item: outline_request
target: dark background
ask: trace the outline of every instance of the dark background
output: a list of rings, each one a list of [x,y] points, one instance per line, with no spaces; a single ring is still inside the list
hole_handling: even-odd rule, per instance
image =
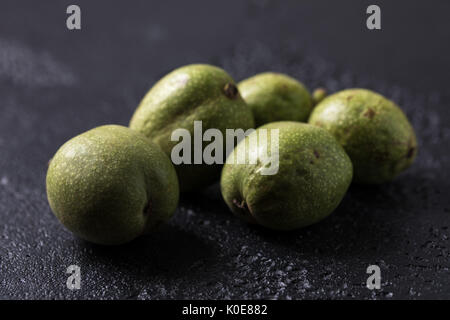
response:
[[[450,250],[449,149],[450,18],[450,2],[444,1],[180,1],[2,1],[0,9],[0,298],[13,299],[82,299],[138,298],[143,299],[192,298],[196,299],[257,298],[301,299],[332,298],[396,299],[405,298],[450,298]],[[197,61],[222,66],[237,80],[268,70],[284,72],[296,77],[309,87],[326,86],[331,92],[348,87],[365,87],[378,91],[399,103],[413,123],[419,140],[419,154],[415,165],[391,183],[375,187],[352,187],[335,213],[321,223],[296,232],[276,233],[246,225],[232,216],[221,199],[217,185],[197,195],[184,196],[174,218],[160,232],[120,247],[98,247],[77,239],[62,227],[49,210],[45,192],[45,178],[47,162],[63,142],[80,133],[99,125],[111,123],[126,125],[141,98],[156,80],[174,68]],[[65,25],[68,4],[79,4],[82,11],[82,31],[68,31]],[[366,9],[369,4],[378,4],[382,11],[382,30],[370,31],[365,27]],[[82,274],[81,291],[71,291],[66,288],[66,268],[72,264],[80,265]],[[382,273],[382,289],[371,291],[366,288],[366,268],[373,263],[379,265]]]

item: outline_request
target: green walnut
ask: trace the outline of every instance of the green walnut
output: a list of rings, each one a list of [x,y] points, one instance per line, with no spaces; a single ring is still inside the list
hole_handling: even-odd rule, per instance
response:
[[[316,105],[322,101],[327,95],[327,93],[326,89],[322,88],[318,88],[313,91],[312,96],[313,104]]]
[[[258,127],[267,123],[278,121],[295,121],[306,122],[313,106],[312,98],[309,92],[302,83],[289,76],[280,73],[266,72],[251,77],[240,82],[238,85],[239,90],[243,98],[251,108],[255,118],[256,127]]]
[[[199,134],[194,129],[194,122],[199,123],[205,132],[209,129],[218,129],[224,137],[227,129],[241,129],[245,130],[255,127],[252,112],[242,98],[232,78],[223,69],[205,64],[195,64],[182,67],[171,72],[156,83],[146,95],[135,112],[130,122],[130,128],[140,132],[158,144],[167,155],[172,158],[172,149],[181,141],[172,135],[181,130],[189,133],[192,138],[190,142],[192,148],[188,160],[178,163],[174,161],[180,184],[181,191],[191,191],[200,189],[211,184],[219,179],[224,158],[218,163],[208,164],[202,161],[195,161],[194,152],[201,153],[207,144],[205,141],[201,141],[200,150],[196,145],[194,136]]]
[[[314,224],[327,216],[338,206],[345,194],[352,180],[352,164],[348,156],[332,135],[325,130],[305,123],[285,121],[267,124],[259,128],[240,142],[233,152],[229,156],[223,168],[221,179],[221,193],[228,206],[234,214],[251,223],[256,223],[268,228],[280,230],[291,230]],[[278,161],[278,170],[274,170],[269,174],[263,170],[274,165],[274,161]],[[256,161],[252,161],[250,155],[258,154],[267,156],[259,156]],[[265,134],[271,137],[264,139],[268,143],[258,143]],[[278,142],[275,138],[276,132],[272,129],[278,129]],[[240,160],[246,154],[245,163]]]
[[[90,130],[71,139],[60,148],[49,163],[46,180],[48,201],[52,210],[61,223],[72,232],[83,239],[97,244],[114,245],[129,242],[140,235],[148,232],[161,223],[167,221],[175,211],[178,202],[179,190],[176,173],[170,161],[160,148],[142,135],[126,127],[115,125],[106,125]]]
[[[331,132],[344,148],[351,159],[354,167],[354,181],[358,183],[375,184],[383,183],[391,180],[413,163],[417,153],[417,143],[414,131],[406,116],[395,103],[372,91],[364,89],[347,89],[334,94],[326,98],[316,106],[309,119],[309,123],[323,128]]]

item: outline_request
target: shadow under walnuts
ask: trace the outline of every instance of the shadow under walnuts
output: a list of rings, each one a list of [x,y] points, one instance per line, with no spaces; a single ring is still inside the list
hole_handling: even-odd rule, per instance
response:
[[[242,228],[235,229],[235,223],[223,227],[229,229],[227,233],[246,239],[257,240],[252,245],[260,246],[257,242],[266,243],[283,251],[306,257],[315,257],[335,258],[356,257],[373,261],[390,253],[400,252],[408,233],[404,228],[404,224],[410,219],[416,219],[424,204],[417,186],[430,187],[430,181],[423,177],[415,175],[407,175],[391,183],[377,186],[352,185],[345,197],[334,213],[319,223],[302,229],[289,232],[278,232],[242,222]],[[140,274],[143,279],[155,275],[161,275],[173,277],[188,275],[193,278],[206,273],[218,263],[221,259],[217,248],[192,230],[176,225],[187,221],[178,219],[177,223],[165,225],[154,233],[137,239],[128,244],[114,247],[100,246],[82,241],[81,245],[89,249],[88,262],[109,265],[126,273],[135,275]],[[215,185],[202,193],[183,195],[180,204],[194,207],[200,212],[209,212],[214,209],[215,214],[211,214],[210,219],[218,221],[226,218],[235,219],[221,199],[219,187]],[[249,234],[251,238],[245,238],[245,233]]]
[[[188,274],[193,267],[203,266],[205,269],[209,264],[214,263],[216,254],[214,248],[206,243],[195,235],[180,229],[178,227],[166,224],[162,226],[152,234],[139,237],[131,242],[120,246],[103,246],[94,244],[80,240],[80,245],[86,247],[90,253],[87,259],[92,260],[85,263],[99,263],[104,265],[135,276],[139,274],[143,277],[159,275],[166,275],[172,277]],[[200,270],[193,270],[194,273],[201,272]]]
[[[410,176],[409,179],[376,186],[352,185],[341,203],[330,216],[318,223],[305,228],[288,232],[280,232],[253,225],[248,224],[249,231],[259,238],[273,245],[282,247],[289,251],[294,251],[303,256],[319,256],[331,258],[356,257],[370,259],[393,252],[398,251],[407,236],[403,226],[404,222],[414,218],[414,208],[415,204],[411,202],[411,197],[417,198],[417,194],[412,194],[410,189],[415,185]]]

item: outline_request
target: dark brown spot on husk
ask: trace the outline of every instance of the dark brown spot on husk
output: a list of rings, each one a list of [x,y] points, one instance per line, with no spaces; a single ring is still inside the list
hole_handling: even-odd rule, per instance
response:
[[[324,125],[321,121],[317,121],[313,123],[315,125],[319,127],[324,127]]]
[[[413,157],[411,156],[413,156],[415,151],[415,147],[411,147],[408,149],[407,156],[405,156],[409,159]]]
[[[314,150],[314,155],[318,160],[320,157],[320,155],[318,151],[316,150]]]
[[[233,201],[232,201],[235,206],[240,209],[244,212],[244,216],[249,217],[247,216],[252,216],[252,213],[250,208],[246,202],[244,201],[246,200],[238,201],[237,199],[233,199]]]
[[[143,210],[144,217],[145,216],[149,216],[151,212],[151,204],[149,200]]]
[[[364,116],[370,118],[368,119],[372,119],[375,115],[376,114],[374,110],[370,108],[368,108],[366,112],[363,114]]]
[[[252,210],[248,204],[243,200],[240,201],[236,199],[233,199],[232,202],[234,206],[241,210],[234,211],[233,209],[233,212],[249,223],[256,224],[257,222],[254,217],[252,211]]]
[[[237,207],[241,209],[246,209],[246,204],[244,200],[240,201],[240,203],[237,199],[233,199],[233,204]]]
[[[236,86],[232,83],[227,83],[224,88],[224,94],[230,99],[236,99],[239,94],[239,92]]]

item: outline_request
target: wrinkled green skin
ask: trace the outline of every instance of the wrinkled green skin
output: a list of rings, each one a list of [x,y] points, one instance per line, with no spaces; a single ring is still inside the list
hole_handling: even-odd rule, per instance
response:
[[[97,244],[114,245],[129,242],[140,235],[148,232],[161,223],[167,221],[175,211],[178,202],[179,190],[176,173],[170,161],[160,148],[142,135],[126,127],[114,125],[106,125],[90,130],[71,139],[60,148],[50,162],[46,180],[48,201],[52,210],[61,223],[72,232],[83,239]]]
[[[210,128],[219,129],[224,135],[226,129],[234,129],[241,128],[245,130],[255,127],[253,117],[250,109],[245,103],[238,91],[233,80],[224,70],[210,65],[196,64],[179,68],[168,74],[155,84],[143,99],[130,121],[130,128],[139,131],[157,143],[170,158],[173,147],[180,141],[171,141],[171,135],[174,130],[180,128],[186,129],[191,133],[192,151],[194,139],[194,121],[202,121],[203,132]],[[193,164],[193,155],[191,156],[191,164],[174,165],[179,178],[181,191],[195,191],[211,184],[219,179],[220,175],[221,165]],[[227,85],[235,88],[235,94],[227,94],[225,89]],[[203,148],[207,145],[212,142],[204,142]]]
[[[414,131],[407,118],[400,108],[391,101],[372,91],[364,89],[348,89],[329,96],[316,106],[309,119],[309,123],[324,128],[334,135],[350,157],[354,167],[354,179],[355,183],[378,184],[383,183],[391,180],[413,163],[417,153],[417,143]]]
[[[256,126],[258,127],[267,123],[278,121],[295,121],[306,122],[313,106],[311,95],[302,83],[286,75],[278,73],[267,72],[262,73],[241,81],[238,85],[239,90],[243,98],[251,108],[255,119]]]
[[[352,163],[343,149],[327,131],[304,123],[294,122],[276,122],[258,128],[252,135],[262,129],[279,129],[279,172],[273,175],[262,175],[259,170],[264,166],[259,161],[255,164],[236,164],[232,162],[230,154],[222,171],[221,186],[222,195],[228,206],[235,215],[251,223],[256,223],[268,228],[279,230],[291,230],[314,224],[327,216],[338,206],[345,194],[352,180]],[[234,153],[243,152],[256,152],[258,147],[249,143],[250,135],[235,148]],[[262,146],[262,150],[266,153],[267,147]],[[269,151],[271,147],[269,142]]]

